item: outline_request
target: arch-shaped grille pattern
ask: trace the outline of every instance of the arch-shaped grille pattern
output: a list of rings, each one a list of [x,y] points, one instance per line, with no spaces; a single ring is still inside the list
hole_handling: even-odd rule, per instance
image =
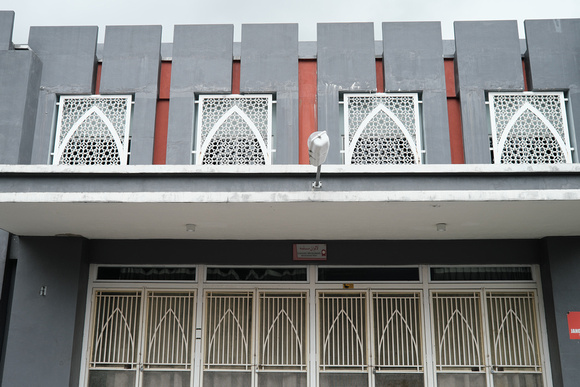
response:
[[[345,164],[417,164],[421,162],[421,143],[418,101],[418,94],[345,94]]]
[[[570,144],[563,93],[489,93],[492,133],[493,155],[494,163],[515,164],[543,164],[566,163],[572,162]]]
[[[271,164],[272,108],[272,97],[268,95],[253,95],[249,96],[233,95],[231,96],[200,96],[197,132],[197,151],[196,164],[223,165],[246,165]]]
[[[131,96],[61,96],[59,103],[59,109],[54,149],[53,164],[78,165],[123,165],[127,164],[131,100]]]

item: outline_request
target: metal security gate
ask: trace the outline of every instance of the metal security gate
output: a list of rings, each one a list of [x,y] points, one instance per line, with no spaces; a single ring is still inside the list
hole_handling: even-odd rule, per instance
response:
[[[194,341],[195,292],[170,292],[139,290],[105,291],[97,290],[93,297],[93,323],[91,337],[88,387],[124,387],[137,386],[152,387],[161,386],[184,387],[191,385]]]
[[[424,386],[421,299],[420,294],[414,292],[406,293],[366,292],[347,293],[320,292],[318,296],[319,354],[319,386],[324,387],[348,385],[352,386]]]
[[[205,342],[203,372],[203,386],[212,386],[265,387],[282,385],[307,386],[307,292],[259,292],[253,291],[241,292],[216,291],[207,293],[205,299]]]
[[[539,387],[543,386],[535,292],[517,292],[480,291],[468,293],[432,292],[432,322],[435,356],[436,381],[439,386],[458,385],[469,387],[491,386],[500,387],[516,386],[523,387]]]

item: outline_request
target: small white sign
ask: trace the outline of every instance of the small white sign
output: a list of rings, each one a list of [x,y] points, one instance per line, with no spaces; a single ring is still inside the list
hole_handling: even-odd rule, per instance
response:
[[[327,249],[326,244],[293,244],[293,260],[327,260]]]

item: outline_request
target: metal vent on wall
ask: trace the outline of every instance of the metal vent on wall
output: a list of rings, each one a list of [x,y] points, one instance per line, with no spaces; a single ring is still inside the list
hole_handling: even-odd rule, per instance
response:
[[[59,102],[59,109],[54,143],[53,164],[76,165],[127,165],[129,150],[129,134],[132,96],[96,96],[61,96]]]
[[[565,100],[562,92],[527,93],[489,93],[489,101],[491,121],[493,156],[494,164],[541,164],[572,163],[572,152],[566,116]]]
[[[267,165],[271,164],[272,147],[271,143],[272,131],[272,95],[232,95],[210,96],[199,96],[199,109],[197,129],[197,145],[196,164],[223,165]]]
[[[421,164],[421,142],[419,112],[419,102],[417,94],[382,94],[344,94],[345,110],[344,118],[345,138],[345,164]]]

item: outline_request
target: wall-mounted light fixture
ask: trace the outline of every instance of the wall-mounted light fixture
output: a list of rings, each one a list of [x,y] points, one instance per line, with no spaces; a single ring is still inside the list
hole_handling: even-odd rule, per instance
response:
[[[312,189],[320,189],[322,185],[321,186],[320,178],[321,166],[326,160],[328,154],[329,146],[329,138],[326,131],[318,131],[311,134],[308,139],[307,142],[309,153],[309,163],[312,165],[317,167],[316,181],[312,183]]]
[[[447,224],[445,223],[437,223],[436,226],[436,230],[439,232],[445,232],[446,230]]]
[[[186,224],[186,231],[189,232],[195,232],[196,226],[195,224]]]

